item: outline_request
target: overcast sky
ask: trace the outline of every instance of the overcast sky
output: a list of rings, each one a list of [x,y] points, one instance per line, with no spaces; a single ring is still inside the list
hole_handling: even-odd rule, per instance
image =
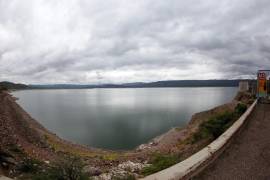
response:
[[[270,0],[264,0],[169,0],[36,0],[0,0],[0,81],[5,80],[24,83],[80,83],[84,84],[109,83],[115,83],[180,79],[208,79],[241,78],[252,77],[259,68],[270,69]]]

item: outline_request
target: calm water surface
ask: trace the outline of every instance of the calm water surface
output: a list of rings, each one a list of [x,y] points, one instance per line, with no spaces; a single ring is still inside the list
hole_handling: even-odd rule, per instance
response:
[[[90,89],[68,90],[26,90],[13,92],[14,96],[19,98],[18,103],[34,118],[47,128],[61,137],[71,141],[86,145],[102,148],[113,149],[130,149],[147,142],[151,139],[167,131],[173,127],[186,125],[194,113],[202,111],[230,101],[236,93],[237,88],[233,87],[216,87],[212,88],[159,88],[117,89]]]

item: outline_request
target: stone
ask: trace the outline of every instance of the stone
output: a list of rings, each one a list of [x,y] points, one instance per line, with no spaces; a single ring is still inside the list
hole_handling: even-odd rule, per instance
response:
[[[6,162],[2,162],[1,164],[3,168],[8,168],[9,166]]]
[[[6,162],[10,164],[15,164],[13,165],[17,164],[16,160],[15,159],[11,157],[7,157],[6,160]]]
[[[9,164],[13,164],[13,165],[17,164],[17,163],[14,158],[10,157],[8,157],[2,156],[1,158],[0,156],[1,161]]]
[[[43,161],[47,164],[50,164],[50,161]]]
[[[108,173],[103,173],[105,174],[102,174],[96,179],[101,180],[111,180],[112,179],[112,175]]]
[[[135,163],[131,161],[126,161],[128,162],[125,162],[121,164],[118,165],[118,167],[124,170],[131,172],[138,172],[143,169],[146,165],[141,163]]]
[[[83,172],[87,174],[89,176],[98,176],[102,173],[101,170],[95,167],[91,166],[87,166],[83,167]]]

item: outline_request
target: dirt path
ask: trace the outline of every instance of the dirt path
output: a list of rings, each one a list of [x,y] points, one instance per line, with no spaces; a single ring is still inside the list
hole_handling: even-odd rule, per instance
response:
[[[258,105],[243,130],[238,136],[232,143],[228,149],[222,154],[220,158],[215,161],[212,165],[194,179],[198,179],[202,180],[207,179],[229,180],[252,179],[256,180],[265,179],[270,179],[270,104],[258,104]]]

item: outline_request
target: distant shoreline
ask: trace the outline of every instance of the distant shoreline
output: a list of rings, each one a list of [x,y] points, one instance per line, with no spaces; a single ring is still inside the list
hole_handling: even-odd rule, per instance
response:
[[[116,87],[96,88],[35,88],[19,89],[12,89],[9,91],[19,91],[36,90],[85,90],[102,89],[158,89],[175,88],[239,88],[236,86],[198,86],[196,87]]]
[[[116,84],[108,84],[92,85],[68,84],[53,84],[29,85],[27,86],[31,89],[84,89],[105,88],[166,88],[171,87],[169,88],[186,87],[238,87],[240,81],[254,81],[250,79],[237,79],[235,80],[179,80],[161,81],[145,83],[143,82],[134,83]]]
[[[250,81],[255,82],[255,80],[251,79],[240,79],[228,80],[224,79],[226,80],[169,80],[165,81],[147,82],[124,83],[122,84],[27,84],[29,85],[23,84],[17,84],[10,82],[5,81],[1,82],[0,83],[0,87],[3,87],[7,89],[14,89],[12,90],[21,89],[93,89],[104,88],[102,89],[111,88],[168,88],[189,87],[238,87],[240,81]]]

